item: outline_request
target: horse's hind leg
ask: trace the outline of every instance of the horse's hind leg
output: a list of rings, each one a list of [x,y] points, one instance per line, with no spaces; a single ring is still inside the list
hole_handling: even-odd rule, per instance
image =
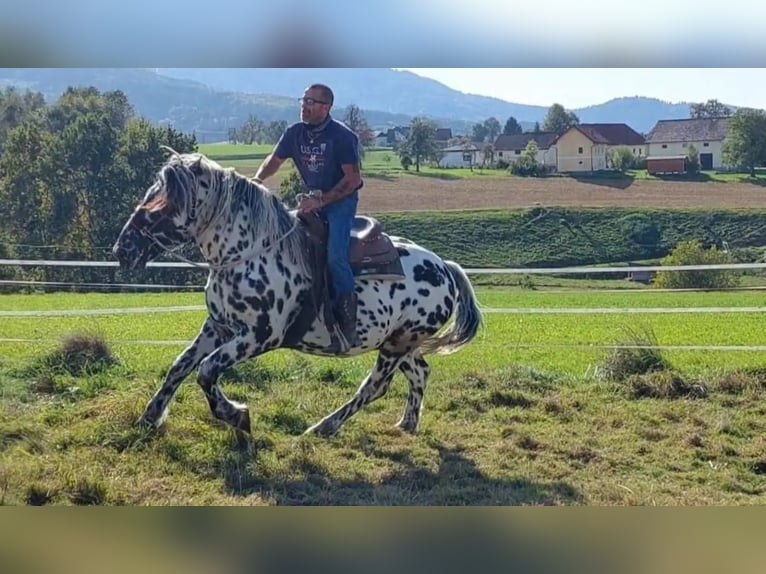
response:
[[[409,390],[405,408],[402,418],[396,425],[402,430],[414,434],[417,429],[420,417],[423,399],[427,382],[430,372],[430,367],[423,357],[420,351],[416,350],[405,356],[401,362],[399,368],[408,380],[409,386]]]
[[[209,317],[203,325],[194,341],[176,358],[169,370],[162,385],[147,404],[142,415],[137,421],[138,425],[160,426],[167,415],[167,406],[185,377],[201,362],[203,358],[215,349],[223,340],[222,334],[218,332],[214,323]]]
[[[328,437],[333,435],[339,430],[343,423],[365,405],[385,395],[391,383],[396,370],[403,355],[390,353],[381,349],[375,365],[352,398],[339,408],[305,431],[305,434],[314,434],[319,436]]]

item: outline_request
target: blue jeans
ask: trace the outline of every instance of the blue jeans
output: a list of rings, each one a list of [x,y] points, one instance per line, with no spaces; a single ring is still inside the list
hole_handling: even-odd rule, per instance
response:
[[[355,281],[353,272],[349,262],[349,251],[351,230],[356,212],[358,201],[358,192],[354,192],[349,196],[322,209],[321,214],[328,226],[327,260],[334,296],[336,302],[342,298],[353,293],[355,286]]]

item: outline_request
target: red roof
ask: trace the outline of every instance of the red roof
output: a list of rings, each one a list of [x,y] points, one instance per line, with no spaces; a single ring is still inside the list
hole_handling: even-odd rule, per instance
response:
[[[577,124],[571,127],[583,133],[589,139],[595,143],[610,145],[645,145],[645,138],[626,124],[622,123],[592,123],[590,124]]]

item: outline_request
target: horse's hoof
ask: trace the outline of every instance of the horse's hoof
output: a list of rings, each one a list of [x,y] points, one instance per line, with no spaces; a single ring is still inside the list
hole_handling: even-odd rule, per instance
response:
[[[406,433],[413,435],[415,435],[417,431],[417,423],[410,421],[401,421],[396,424],[394,428]]]
[[[155,422],[148,419],[143,415],[134,422],[133,426],[140,429],[149,430],[153,430],[157,428],[157,424]]]
[[[308,428],[304,433],[304,435],[312,435],[324,438],[328,438],[336,434],[339,428],[339,426],[330,419],[328,420],[324,420]]]

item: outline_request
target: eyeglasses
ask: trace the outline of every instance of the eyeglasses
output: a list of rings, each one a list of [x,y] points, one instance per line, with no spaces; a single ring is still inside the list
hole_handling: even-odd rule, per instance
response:
[[[309,105],[310,106],[316,104],[324,104],[328,106],[329,102],[327,102],[308,97],[301,97],[298,101],[303,104]]]

